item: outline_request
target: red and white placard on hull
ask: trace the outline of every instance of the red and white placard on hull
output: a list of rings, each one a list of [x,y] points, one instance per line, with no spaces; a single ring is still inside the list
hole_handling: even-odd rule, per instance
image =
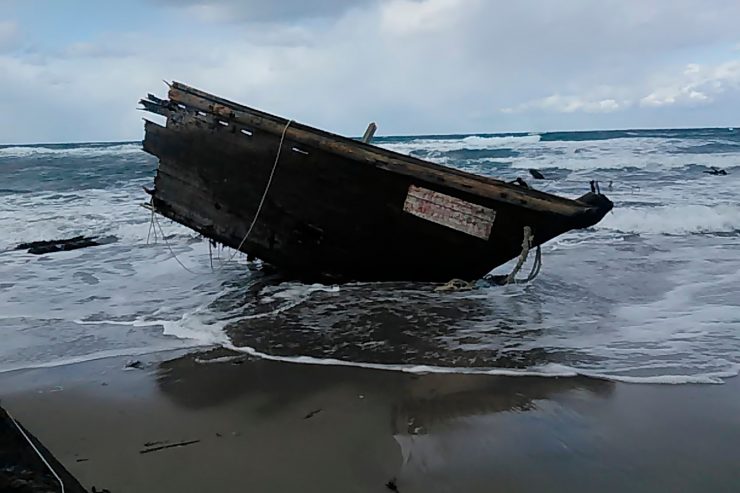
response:
[[[496,215],[495,210],[454,197],[417,186],[411,185],[408,191],[403,210],[418,217],[485,240],[489,238]]]

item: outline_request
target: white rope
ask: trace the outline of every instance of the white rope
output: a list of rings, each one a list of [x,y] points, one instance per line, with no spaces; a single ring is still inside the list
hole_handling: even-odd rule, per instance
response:
[[[60,484],[60,488],[61,493],[65,492],[64,484],[62,480],[43,455],[38,449],[19,424],[6,409],[6,413],[11,420],[22,435],[31,446],[33,449]]]
[[[151,233],[154,232],[154,242],[156,243],[158,239],[157,237],[157,233],[156,229],[154,225],[155,217],[155,210],[153,204],[153,197],[150,201],[151,214],[151,218],[148,232],[146,244],[148,245],[151,237]]]
[[[170,245],[164,232],[157,218],[155,217],[156,223],[159,228],[166,245],[174,259],[176,260],[179,265],[183,267],[186,271],[194,275],[201,275],[196,272],[190,269],[181,262]]]
[[[250,235],[258,219],[269,191],[277,168],[286,133],[293,120],[289,120],[286,124],[282,132],[274,163],[271,171],[264,191],[253,219],[245,235],[232,255],[227,260],[227,262],[233,260],[234,256],[239,253],[242,247]]]
[[[226,263],[232,260],[239,253],[241,248],[249,237],[258,219],[265,202],[273,180],[278,164],[286,133],[293,120],[289,120],[286,124],[282,132],[275,159],[264,191],[253,219],[245,235],[231,256],[224,262],[220,257],[218,258],[220,265],[216,271],[220,271],[225,267]],[[152,228],[155,222],[159,229],[167,247],[174,258],[185,270],[195,275],[200,275],[190,269],[181,262],[170,245],[164,232],[157,218],[152,203],[152,220],[147,240],[148,244]],[[211,259],[211,269],[213,272],[212,253],[210,249],[210,239],[209,242],[209,255]],[[157,231],[154,227],[155,242],[157,238]]]

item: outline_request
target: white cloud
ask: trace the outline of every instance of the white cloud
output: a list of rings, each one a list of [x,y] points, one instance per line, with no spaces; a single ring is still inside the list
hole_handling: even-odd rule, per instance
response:
[[[509,114],[533,112],[574,113],[606,113],[628,110],[635,106],[647,109],[674,106],[692,106],[709,105],[727,93],[740,94],[740,60],[732,60],[715,64],[701,64],[693,63],[685,65],[682,70],[664,70],[657,73],[648,73],[644,78],[633,80],[619,87],[601,87],[595,97],[590,87],[582,87],[585,96],[555,94],[544,98],[536,99],[501,109],[503,113]]]
[[[505,113],[515,113],[536,110],[548,111],[560,113],[572,113],[576,112],[597,113],[606,113],[615,111],[626,108],[630,103],[625,101],[619,102],[613,98],[601,99],[592,99],[576,96],[563,96],[556,94],[547,97],[527,102],[514,107],[501,109]]]
[[[691,105],[712,103],[719,96],[728,91],[740,91],[740,60],[734,60],[715,65],[688,64],[683,73],[670,77],[664,77],[657,81],[657,87],[646,96],[640,99],[640,105],[644,107],[662,107],[674,105]]]

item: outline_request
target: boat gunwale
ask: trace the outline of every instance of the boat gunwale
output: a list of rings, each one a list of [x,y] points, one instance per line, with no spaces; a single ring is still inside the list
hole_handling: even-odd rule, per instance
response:
[[[551,207],[539,207],[519,202],[519,206],[530,207],[559,214],[575,214],[594,206],[581,201],[530,188],[526,188],[490,177],[467,172],[428,161],[323,130],[250,107],[206,92],[179,82],[174,81],[171,85],[169,98],[173,103],[189,106],[185,103],[180,103],[174,90],[260,118],[265,119],[284,128],[290,123],[285,135],[297,142],[306,142],[304,138],[289,131],[295,129],[312,134],[316,137],[350,147],[349,152],[341,152],[333,147],[322,150],[356,160],[360,157],[352,154],[352,148],[365,152],[376,159],[373,164],[389,171],[423,178],[427,177],[417,175],[417,170],[413,169],[406,170],[394,169],[392,160],[400,161],[404,165],[423,168],[419,171],[430,171],[437,175],[451,175],[476,182],[480,188],[458,182],[461,192],[501,200],[501,197],[491,197],[481,192],[487,189],[503,188],[508,192],[521,197],[519,201],[526,198],[545,201]],[[207,111],[217,118],[229,118],[229,115],[222,115],[210,108],[193,106],[198,110]],[[273,134],[279,134],[277,130],[266,126],[255,125],[252,121],[254,127]],[[517,200],[513,197],[504,201],[517,204]],[[236,115],[230,117],[243,124]],[[571,210],[568,211],[558,210],[561,206]],[[312,141],[306,144],[316,146]],[[443,183],[451,187],[452,183]]]

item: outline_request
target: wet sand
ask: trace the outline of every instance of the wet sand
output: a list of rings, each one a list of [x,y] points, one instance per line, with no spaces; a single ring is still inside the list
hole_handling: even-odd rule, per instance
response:
[[[141,358],[141,368],[124,369],[127,358],[114,358],[54,368],[26,370],[0,374],[1,403],[29,428],[86,487],[108,488],[113,492],[390,492],[385,483],[393,479],[400,492],[573,492],[740,491],[740,379],[730,379],[723,385],[636,385],[581,378],[502,377],[442,374],[419,375],[358,368],[291,364],[246,358],[229,359],[226,352],[190,354],[162,353]]]

